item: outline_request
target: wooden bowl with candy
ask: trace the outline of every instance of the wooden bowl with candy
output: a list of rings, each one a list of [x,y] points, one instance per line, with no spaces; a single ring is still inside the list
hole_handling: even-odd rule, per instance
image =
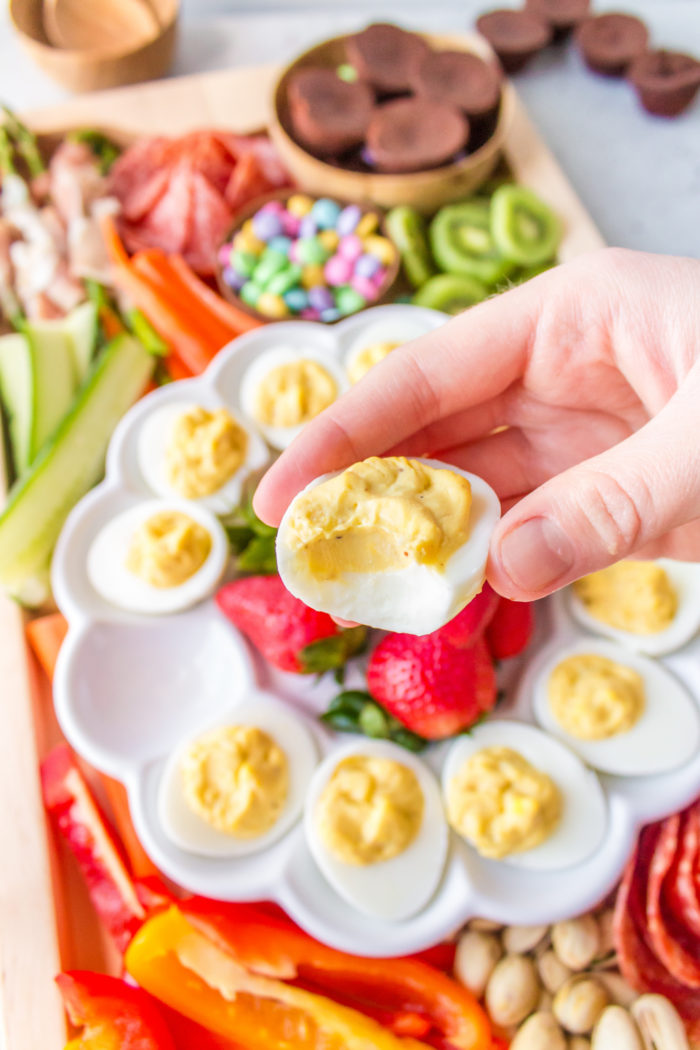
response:
[[[367,307],[393,301],[400,268],[398,252],[384,231],[382,210],[372,205],[362,205],[329,197],[314,197],[299,190],[286,189],[259,198],[239,214],[235,225],[218,249],[216,276],[221,294],[238,307],[262,321],[293,320],[318,320],[331,323]]]
[[[492,173],[501,154],[516,99],[508,80],[502,80],[497,60],[487,41],[477,36],[438,36],[406,32],[395,27],[378,25],[359,33],[330,39],[302,54],[283,71],[275,87],[270,133],[282,159],[295,181],[308,192],[356,202],[372,201],[384,208],[407,204],[428,215],[444,205],[473,193]],[[386,70],[376,63],[376,57],[403,50],[409,52],[401,61],[411,64],[416,54],[424,64],[410,69],[410,87],[404,71]],[[481,98],[491,93],[491,100],[469,112],[469,104],[461,105],[461,87]],[[374,30],[377,36],[364,55],[356,41]],[[382,34],[401,33],[397,41],[380,39]]]

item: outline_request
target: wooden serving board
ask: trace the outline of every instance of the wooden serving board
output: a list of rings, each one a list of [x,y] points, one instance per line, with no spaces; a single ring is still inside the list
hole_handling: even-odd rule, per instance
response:
[[[40,795],[37,763],[61,737],[54,717],[48,684],[33,662],[24,642],[24,619],[20,608],[0,595],[0,698],[2,717],[0,740],[0,1050],[60,1050],[66,1040],[66,1025],[53,977],[61,969],[81,967],[114,971],[118,962],[96,920],[74,862],[47,826]],[[59,133],[82,125],[114,130],[120,137],[157,134],[176,135],[198,128],[217,126],[245,134],[265,128],[276,73],[276,67],[255,67],[198,75],[83,96],[56,107],[23,115],[34,131]],[[562,261],[603,246],[603,239],[518,99],[504,156],[517,180],[537,190],[563,219],[566,231],[559,255]]]

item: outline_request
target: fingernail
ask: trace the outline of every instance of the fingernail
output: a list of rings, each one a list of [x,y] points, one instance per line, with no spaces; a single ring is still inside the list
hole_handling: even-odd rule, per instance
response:
[[[500,557],[501,565],[516,587],[524,591],[537,592],[553,585],[573,567],[575,558],[573,547],[568,537],[557,523],[549,518],[537,517],[526,521],[505,535],[500,545]]]

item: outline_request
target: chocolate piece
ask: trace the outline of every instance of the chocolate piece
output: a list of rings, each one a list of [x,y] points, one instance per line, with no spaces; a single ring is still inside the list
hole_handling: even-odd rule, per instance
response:
[[[633,62],[627,72],[628,78],[636,90],[642,106],[652,114],[670,117],[680,114],[692,103],[700,87],[700,61],[687,54],[663,50],[646,51]]]
[[[427,43],[418,35],[389,24],[375,22],[360,33],[348,37],[346,41],[347,57],[361,77],[373,84],[379,91],[388,93],[410,90],[417,67],[429,50]]]
[[[367,147],[377,169],[384,172],[414,172],[436,167],[452,159],[466,144],[469,134],[468,120],[456,107],[424,98],[407,98],[384,103],[376,108],[367,132]]]
[[[617,13],[611,13],[589,18],[580,25],[576,32],[576,43],[588,67],[594,71],[609,76],[619,76],[623,74],[632,61],[646,50],[648,38],[648,31],[644,23],[634,16]]]
[[[498,9],[487,13],[478,18],[476,25],[479,32],[488,40],[505,70],[511,73],[522,69],[533,56],[550,42],[553,32],[545,20],[529,11],[505,9]]]
[[[289,80],[288,91],[292,129],[299,142],[312,152],[320,156],[330,156],[344,152],[357,146],[364,140],[374,104],[374,96],[370,86],[360,80],[350,83],[341,79],[333,69],[320,68],[303,68],[293,73]]]
[[[591,0],[525,0],[525,10],[540,17],[549,24],[553,32],[555,41],[563,39],[579,24],[586,18],[590,11]]]
[[[474,54],[458,51],[430,52],[421,63],[414,81],[414,89],[417,95],[458,106],[470,117],[481,117],[495,110],[500,100],[501,77],[497,69]]]

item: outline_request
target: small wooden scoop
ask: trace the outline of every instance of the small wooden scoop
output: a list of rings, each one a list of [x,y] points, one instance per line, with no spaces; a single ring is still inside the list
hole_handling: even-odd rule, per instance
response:
[[[148,0],[43,0],[43,22],[47,39],[55,47],[72,50],[128,50],[137,48],[156,35],[161,28],[157,15]]]

